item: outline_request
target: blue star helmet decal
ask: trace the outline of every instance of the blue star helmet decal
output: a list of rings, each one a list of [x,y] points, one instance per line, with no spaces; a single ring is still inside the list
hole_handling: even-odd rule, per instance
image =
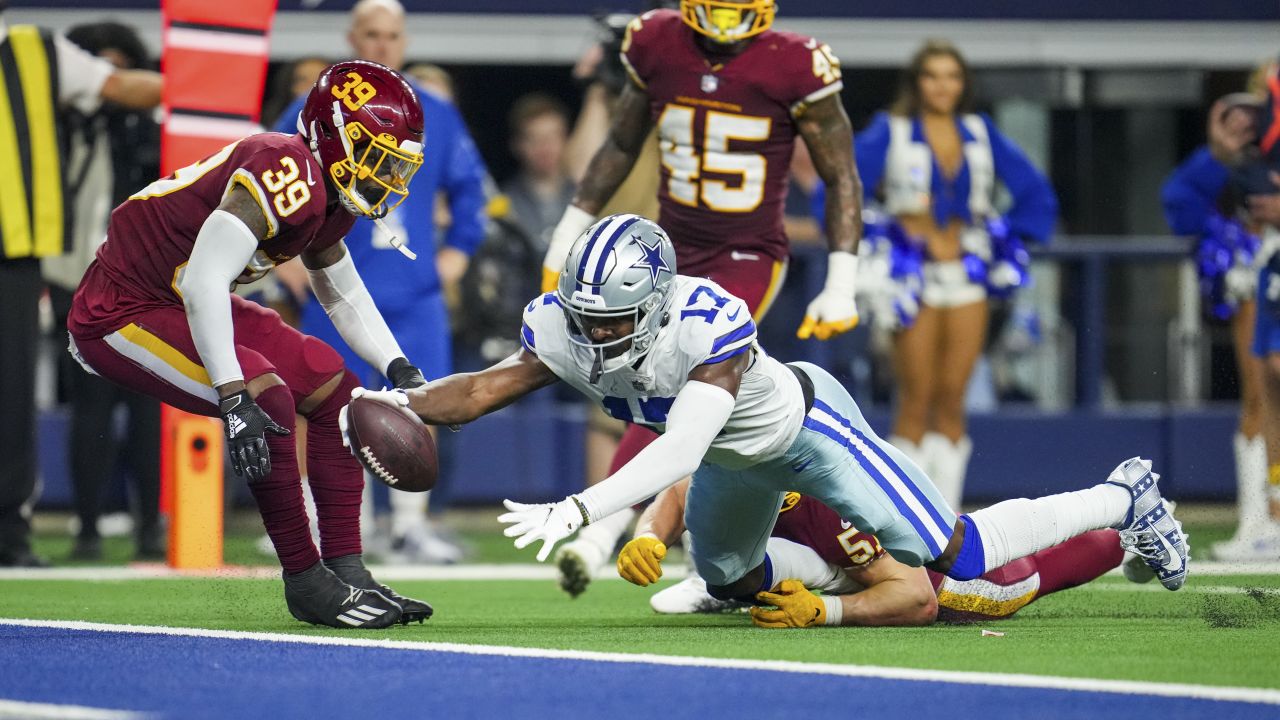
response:
[[[643,257],[632,265],[631,268],[640,268],[649,270],[652,282],[656,286],[660,273],[664,271],[671,273],[671,269],[662,256],[660,241],[655,240],[653,245],[646,244],[640,235],[632,235],[633,239],[643,248]]]

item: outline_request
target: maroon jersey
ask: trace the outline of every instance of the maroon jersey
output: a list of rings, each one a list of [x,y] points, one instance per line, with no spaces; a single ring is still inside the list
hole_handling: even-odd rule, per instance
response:
[[[886,553],[874,535],[860,531],[847,521],[841,519],[836,512],[821,502],[794,492],[787,492],[772,535],[809,547],[816,552],[827,562],[848,570],[860,569]]]
[[[329,207],[322,171],[303,138],[297,135],[263,133],[244,138],[213,155],[144,187],[112,212],[106,240],[82,282],[83,301],[74,308],[68,326],[77,337],[99,337],[118,329],[133,312],[183,303],[176,289],[201,227],[234,184],[244,186],[257,201],[267,221],[268,233],[237,283],[255,281],[275,266],[300,254],[305,248],[321,249],[342,240],[355,220],[338,202]]]
[[[658,128],[661,152],[660,223],[673,239],[680,263],[696,262],[732,249],[759,252],[778,260],[787,257],[787,240],[783,226],[783,210],[797,125],[795,119],[810,103],[841,90],[839,63],[828,47],[802,35],[769,30],[755,37],[739,55],[718,59],[708,56],[696,45],[695,34],[674,10],[654,10],[636,18],[628,28],[622,51],[624,66],[649,96],[652,116]]]

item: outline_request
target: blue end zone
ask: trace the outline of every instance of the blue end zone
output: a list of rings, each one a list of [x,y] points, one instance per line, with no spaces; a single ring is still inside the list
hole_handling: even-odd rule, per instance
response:
[[[1181,698],[850,677],[769,671],[482,655],[26,627],[2,625],[0,637],[0,699],[130,710],[184,718],[266,717],[274,719],[329,717],[565,718],[574,717],[642,718],[775,717],[822,717],[834,714],[864,717],[928,717],[941,711],[954,715],[978,714],[987,719],[1062,718],[1275,718],[1276,706]]]

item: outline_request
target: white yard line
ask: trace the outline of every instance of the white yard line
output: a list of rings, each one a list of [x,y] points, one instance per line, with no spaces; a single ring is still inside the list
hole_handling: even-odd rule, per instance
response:
[[[420,652],[437,652],[485,656],[519,657],[552,660],[585,661],[797,673],[926,682],[942,682],[963,684],[1192,698],[1280,705],[1280,691],[1267,689],[997,673],[933,670],[857,665],[659,655],[426,642],[201,629],[158,626],[145,626],[66,621],[0,619],[0,625],[169,636],[333,646],[376,648]]]
[[[0,699],[0,719],[40,720],[44,719],[57,720],[137,720],[149,716],[144,713],[73,705],[38,703]]]

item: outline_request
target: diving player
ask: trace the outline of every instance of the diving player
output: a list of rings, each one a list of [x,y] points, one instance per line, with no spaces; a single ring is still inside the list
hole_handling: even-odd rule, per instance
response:
[[[1119,565],[1124,557],[1117,532],[1109,529],[1089,532],[1001,567],[970,581],[957,581],[931,570],[909,567],[887,556],[875,536],[861,531],[820,502],[790,491],[785,497],[769,542],[769,552],[799,560],[792,567],[774,569],[775,586],[763,600],[774,609],[756,608],[751,611],[756,624],[765,627],[806,627],[818,625],[927,625],[936,622],[969,622],[1005,619],[1040,597],[1089,582]],[[639,519],[636,536],[620,551],[617,566],[620,577],[644,587],[660,579],[667,544],[681,537],[687,481],[682,481],[660,493]],[[720,611],[743,605],[714,599],[695,575],[650,597],[655,612],[673,614]],[[1140,582],[1154,578],[1144,564]],[[821,590],[833,600],[814,595],[809,589]]]
[[[112,213],[106,238],[75,296],[68,322],[72,354],[90,372],[191,413],[222,418],[235,472],[246,477],[282,564],[287,606],[297,620],[336,627],[376,628],[430,617],[430,605],[401,596],[372,578],[361,562],[360,509],[363,481],[361,466],[342,446],[337,416],[358,381],[331,347],[286,325],[276,313],[227,292],[230,287],[258,279],[275,265],[300,255],[309,270],[312,287],[348,343],[399,388],[422,377],[404,356],[373,303],[341,240],[358,216],[380,218],[407,196],[409,180],[422,162],[423,115],[414,93],[397,73],[375,62],[344,61],[325,69],[308,97],[299,134],[264,133],[249,136],[140,190]],[[311,542],[292,433],[297,413],[308,419],[307,458],[318,516],[321,550]]]
[[[681,0],[679,10],[654,10],[636,17],[628,27],[620,51],[629,79],[619,97],[607,139],[592,159],[574,199],[555,229],[544,262],[544,292],[554,289],[573,241],[588,227],[631,170],[650,131],[656,125],[660,142],[659,223],[670,234],[684,275],[708,278],[745,303],[756,322],[764,317],[784,280],[789,249],[782,218],[795,140],[802,137],[826,186],[825,225],[830,251],[825,289],[809,304],[799,335],[824,340],[853,328],[858,321],[853,289],[861,227],[861,189],[853,156],[851,126],[841,103],[842,75],[839,61],[828,46],[810,37],[770,29],[777,9],[773,0]],[[572,595],[581,592],[593,571],[605,564],[634,513],[628,509],[601,522],[564,547],[559,559],[563,585]],[[641,424],[629,425],[610,468],[614,473],[657,437]]]
[[[876,536],[889,555],[910,566],[924,565],[958,580],[972,580],[996,568],[1095,529],[1117,528],[1124,546],[1143,556],[1168,589],[1180,588],[1186,577],[1187,550],[1148,461],[1135,457],[1120,464],[1104,482],[1087,489],[1036,499],[1015,499],[958,518],[923,473],[905,455],[875,435],[844,388],[821,368],[805,363],[785,365],[767,355],[755,340],[755,326],[744,303],[710,280],[678,276],[675,252],[661,227],[634,215],[615,215],[598,221],[576,240],[555,292],[536,297],[526,308],[519,352],[481,372],[454,375],[408,391],[352,391],[398,407],[430,424],[464,424],[558,380],[569,383],[615,417],[651,426],[662,435],[606,481],[552,504],[505,503],[509,511],[499,518],[519,549],[541,540],[540,562],[577,529],[648,498],[692,474],[685,515],[697,570],[715,598],[748,600],[773,587],[772,568],[785,566],[789,559],[765,552],[785,492],[792,489],[819,500],[858,527]]]

